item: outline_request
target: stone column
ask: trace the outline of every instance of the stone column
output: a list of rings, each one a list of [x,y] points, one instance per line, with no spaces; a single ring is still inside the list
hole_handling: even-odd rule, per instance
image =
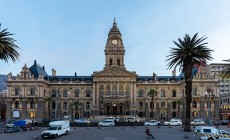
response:
[[[43,100],[42,99],[38,99],[37,104],[37,109],[36,120],[38,121],[42,121],[44,118],[44,109],[45,109]]]
[[[204,100],[201,99],[200,102],[200,110],[199,115],[200,113],[200,118],[206,118],[206,112],[204,108],[205,108],[204,105]]]
[[[59,101],[57,104],[57,118],[58,120],[62,119],[62,115],[61,104]]]
[[[160,115],[159,117],[160,111],[160,107],[159,103],[156,102],[156,114],[153,116],[157,116],[153,118],[156,118],[158,121],[160,119]]]
[[[219,108],[220,110],[219,104],[219,100],[215,100],[214,109],[214,116],[212,117],[217,118],[219,118]]]
[[[10,99],[8,99],[4,102],[6,102],[6,121],[12,120],[13,119],[12,116],[13,118],[12,113],[12,100]]]
[[[166,119],[171,119],[172,117],[171,107],[171,103],[169,101],[167,104],[167,114],[168,118]]]
[[[96,93],[95,95],[96,91],[95,86],[96,86],[96,82],[93,82],[93,107],[96,103]]]
[[[28,119],[29,116],[26,115],[28,115],[27,112],[27,100],[26,99],[22,99],[21,104],[22,102],[22,109],[20,118],[23,119]]]

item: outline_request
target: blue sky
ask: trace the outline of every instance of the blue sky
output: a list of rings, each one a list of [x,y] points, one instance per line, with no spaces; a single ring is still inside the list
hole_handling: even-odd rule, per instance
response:
[[[25,63],[30,67],[36,59],[38,64],[44,67],[50,76],[52,67],[57,71],[57,75],[74,75],[75,71],[79,75],[90,75],[95,71],[99,71],[103,69],[105,61],[104,50],[108,34],[113,22],[115,16],[117,25],[121,32],[125,49],[125,64],[127,70],[134,71],[139,75],[145,76],[150,75],[154,72],[158,75],[171,75],[171,70],[167,70],[167,66],[166,57],[169,53],[170,47],[175,47],[173,41],[183,37],[186,33],[192,36],[198,32],[200,37],[207,36],[208,47],[215,51],[211,54],[216,59],[208,63],[223,63],[223,60],[230,58],[230,11],[229,9],[230,1],[226,0],[125,0],[65,0],[41,0],[37,1],[33,0],[0,0],[1,7],[0,10],[0,16],[1,30],[7,28],[10,32],[16,34],[12,37],[17,40],[16,44],[22,49],[18,50],[21,56],[20,61],[16,63],[0,61],[0,74],[6,74],[11,72],[15,75],[20,73],[21,69]]]

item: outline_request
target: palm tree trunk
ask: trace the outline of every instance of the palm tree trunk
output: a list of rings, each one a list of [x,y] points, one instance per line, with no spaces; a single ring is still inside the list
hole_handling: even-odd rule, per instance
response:
[[[151,99],[152,104],[151,111],[151,119],[153,119],[153,94],[152,96],[152,101]]]
[[[190,104],[191,106],[192,94],[191,96],[192,88],[192,66],[188,65],[185,67],[187,67],[185,76],[185,80],[186,86],[185,86],[186,102],[186,109],[185,124],[184,131],[191,131],[190,118],[191,111],[191,107]]]

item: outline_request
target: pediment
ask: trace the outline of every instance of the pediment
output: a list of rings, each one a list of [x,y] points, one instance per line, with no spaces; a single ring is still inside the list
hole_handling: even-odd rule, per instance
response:
[[[137,76],[136,72],[132,72],[125,69],[114,66],[114,67],[107,68],[103,70],[98,72],[94,72],[93,77],[100,76]]]

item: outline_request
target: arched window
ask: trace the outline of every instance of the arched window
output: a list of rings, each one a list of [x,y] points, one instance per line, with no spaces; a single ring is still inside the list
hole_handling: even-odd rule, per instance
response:
[[[194,111],[192,114],[193,114],[193,118],[197,118],[197,112]]]
[[[86,97],[90,97],[90,90],[87,90],[86,93]]]
[[[32,101],[30,103],[30,108],[35,108],[35,103],[36,102]]]
[[[139,97],[143,97],[143,90],[140,89],[139,92]]]
[[[197,108],[197,103],[195,99],[192,103],[192,107],[195,108]]]
[[[161,92],[161,97],[165,97],[165,91],[163,89]]]
[[[176,97],[176,90],[173,90],[172,93],[172,97]]]
[[[75,90],[75,97],[80,97],[80,93],[79,90]]]

